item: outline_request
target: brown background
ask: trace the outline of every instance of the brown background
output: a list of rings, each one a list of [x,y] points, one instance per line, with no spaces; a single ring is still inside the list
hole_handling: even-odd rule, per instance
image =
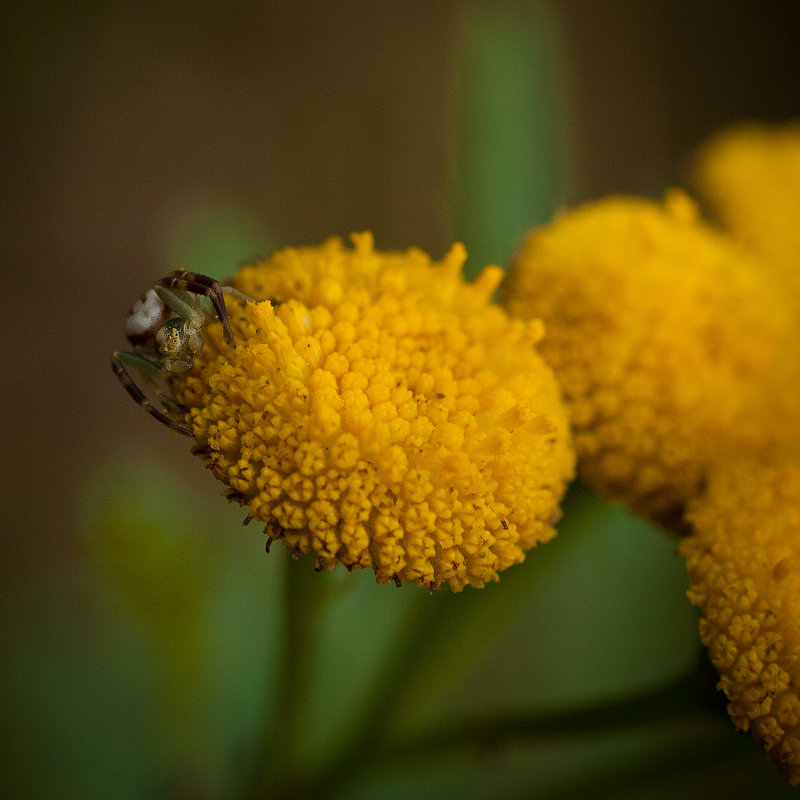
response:
[[[228,203],[270,247],[314,242],[331,234],[371,228],[381,248],[419,245],[439,257],[454,236],[447,206],[448,146],[455,133],[451,85],[463,2],[298,2],[289,3],[138,3],[11,6],[0,12],[3,93],[1,167],[3,182],[3,477],[1,561],[6,579],[71,569],[76,551],[73,497],[83,475],[122,453],[152,456],[182,472],[199,469],[185,446],[132,406],[109,370],[109,353],[124,344],[120,323],[133,298],[172,267],[170,233],[193,206]],[[726,123],[746,117],[780,120],[800,114],[800,53],[795,3],[640,0],[597,2],[564,1],[551,4],[561,21],[569,74],[567,92],[574,137],[572,203],[611,192],[657,193],[679,175],[681,160],[702,138]]]

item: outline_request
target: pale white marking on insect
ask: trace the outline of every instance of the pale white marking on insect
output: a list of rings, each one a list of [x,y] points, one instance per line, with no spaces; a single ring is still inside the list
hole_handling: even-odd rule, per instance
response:
[[[179,433],[191,436],[193,432],[172,417],[184,410],[172,397],[168,380],[170,376],[191,370],[195,357],[202,351],[204,344],[202,333],[208,323],[216,318],[222,324],[224,341],[232,347],[236,347],[225,304],[224,295],[231,295],[245,302],[252,300],[233,287],[224,286],[217,281],[204,275],[178,270],[161,279],[132,306],[125,320],[125,332],[133,347],[133,352],[117,351],[112,354],[112,368],[130,396],[152,416]],[[158,409],[131,377],[128,368],[134,368],[161,405]]]
[[[150,340],[154,339],[157,332],[169,318],[175,316],[175,312],[161,300],[155,290],[151,288],[134,303],[125,319],[124,330],[126,337],[134,344],[144,344]]]

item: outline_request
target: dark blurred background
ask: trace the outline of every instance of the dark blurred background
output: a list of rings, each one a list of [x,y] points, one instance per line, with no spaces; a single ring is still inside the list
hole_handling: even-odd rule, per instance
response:
[[[2,228],[4,425],[2,580],[9,648],[23,626],[35,637],[37,624],[20,625],[20,615],[35,596],[44,604],[51,588],[70,584],[82,560],[76,509],[85,481],[124,459],[150,465],[215,495],[220,490],[190,455],[186,441],[169,435],[129,400],[109,369],[110,351],[125,346],[121,322],[132,301],[162,275],[179,266],[224,276],[245,259],[286,245],[315,243],[330,235],[370,229],[383,250],[417,245],[439,258],[456,237],[471,249],[470,226],[458,207],[468,184],[460,158],[465,73],[460,62],[465,27],[504,9],[542,30],[550,54],[547,125],[560,137],[552,209],[537,209],[491,254],[478,248],[477,258],[505,263],[527,225],[544,222],[559,207],[613,193],[658,194],[681,177],[685,157],[710,133],[742,118],[782,121],[800,114],[800,57],[797,2],[644,0],[473,3],[446,1],[159,3],[107,3],[6,3],[0,12]],[[123,490],[110,481],[108,494]]]
[[[419,245],[438,258],[457,235],[470,247],[469,230],[455,230],[448,202],[452,188],[450,153],[458,122],[453,85],[464,2],[299,2],[287,3],[97,3],[7,4],[2,12],[3,131],[0,152],[4,190],[3,281],[10,308],[3,321],[7,465],[3,482],[5,527],[2,566],[13,580],[33,570],[67,569],[75,545],[69,513],[76,474],[125,448],[173,459],[177,469],[192,469],[182,442],[170,438],[134,409],[109,371],[108,354],[125,343],[120,324],[131,302],[157,278],[176,267],[177,253],[217,248],[218,273],[232,272],[241,260],[289,244],[313,244],[330,235],[371,228],[383,249]],[[709,2],[636,0],[595,3],[566,0],[548,5],[558,24],[569,127],[571,175],[563,204],[617,192],[657,194],[674,179],[682,158],[714,129],[741,118],[784,119],[800,112],[800,49],[797,42],[798,5],[793,2]]]

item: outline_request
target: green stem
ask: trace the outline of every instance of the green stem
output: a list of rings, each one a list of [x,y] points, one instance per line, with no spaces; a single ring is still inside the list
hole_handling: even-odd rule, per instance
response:
[[[287,563],[284,575],[284,609],[277,675],[276,703],[264,725],[263,744],[260,749],[250,796],[253,800],[298,797],[303,769],[298,753],[302,734],[301,708],[305,690],[313,670],[316,636],[320,614],[331,597],[332,584],[314,571],[309,558],[303,558],[300,563]]]
[[[589,708],[543,714],[510,714],[505,712],[455,724],[449,722],[436,727],[391,750],[402,758],[429,753],[434,749],[440,752],[475,745],[489,747],[508,740],[525,740],[544,739],[551,742],[554,737],[565,738],[620,731],[628,727],[659,726],[697,716],[699,682],[697,674],[693,672],[673,683],[644,696],[636,696]]]
[[[342,789],[351,776],[362,774],[365,766],[382,768],[393,763],[413,763],[416,758],[429,758],[471,748],[492,749],[507,743],[541,740],[550,744],[556,738],[563,739],[624,733],[628,729],[658,728],[698,718],[698,710],[708,706],[705,670],[697,669],[667,686],[646,694],[583,709],[545,714],[497,714],[459,722],[445,721],[416,736],[396,741],[384,730],[361,738],[357,747],[350,748],[347,755],[324,774],[318,775],[312,786],[306,786],[307,796],[324,797]]]

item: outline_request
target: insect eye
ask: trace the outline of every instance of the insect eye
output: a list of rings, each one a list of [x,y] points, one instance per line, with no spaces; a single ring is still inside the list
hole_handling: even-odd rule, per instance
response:
[[[172,354],[180,350],[184,343],[186,337],[185,332],[184,320],[180,318],[173,318],[164,323],[157,333],[155,339],[157,349],[161,355],[167,355]]]

